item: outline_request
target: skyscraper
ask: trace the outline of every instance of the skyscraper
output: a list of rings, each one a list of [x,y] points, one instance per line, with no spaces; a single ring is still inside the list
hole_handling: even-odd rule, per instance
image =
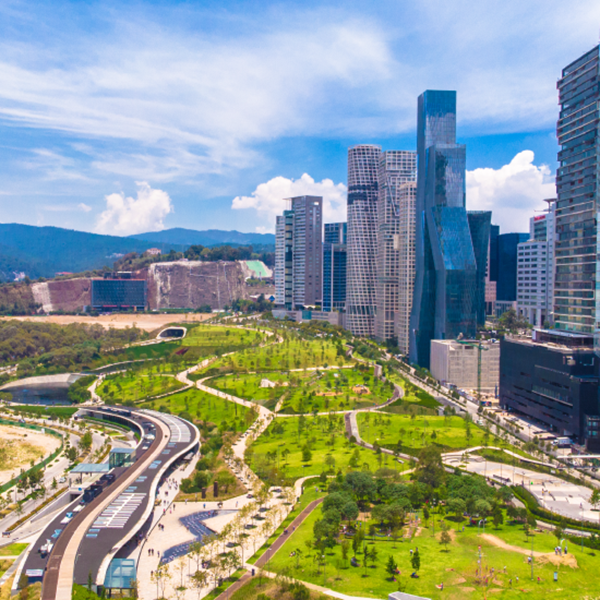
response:
[[[399,190],[399,254],[398,277],[398,309],[396,323],[396,335],[400,352],[405,355],[409,354],[410,330],[410,317],[414,290],[415,268],[415,222],[416,180],[402,185]]]
[[[518,244],[525,242],[529,239],[529,234],[525,233],[506,233],[498,236],[497,241],[497,253],[498,275],[496,291],[496,298],[498,302],[515,302],[517,299],[517,286]]]
[[[562,76],[557,85],[559,93],[560,113],[557,125],[557,133],[560,149],[558,154],[556,220],[554,302],[554,316],[555,328],[590,334],[596,330],[600,321],[600,296],[598,292],[600,272],[597,265],[598,219],[600,184],[599,144],[600,96],[600,46],[596,46],[563,69]]]
[[[411,320],[410,359],[427,369],[430,364],[430,343],[432,339],[453,339],[461,334],[467,338],[475,337],[477,327],[477,266],[465,204],[465,181],[466,147],[456,143],[456,92],[428,90],[419,97],[417,134],[418,172],[416,208],[416,275]]]
[[[481,327],[485,326],[485,300],[486,278],[487,273],[491,223],[492,211],[468,211],[467,214],[471,237],[477,268],[477,286],[476,290],[477,296],[475,301],[477,316],[477,325]]]
[[[324,225],[323,262],[323,298],[322,311],[327,312],[345,310],[346,296],[347,245],[347,223],[333,223]]]
[[[355,335],[371,336],[374,332],[376,257],[377,240],[376,231],[377,202],[378,198],[378,170],[381,147],[373,145],[359,145],[350,148],[348,152],[348,188],[347,211],[348,217],[347,262],[346,327]]]
[[[398,308],[399,280],[399,247],[400,243],[399,232],[399,215],[400,189],[402,185],[416,179],[416,153],[407,151],[385,151],[380,154],[378,173],[377,232],[376,281],[375,299],[376,304],[374,336],[381,341],[391,340],[396,337],[396,323]]]
[[[276,304],[290,310],[302,308],[322,303],[322,197],[312,196],[301,196],[287,200],[289,207],[283,214],[276,219],[276,261],[275,270]]]

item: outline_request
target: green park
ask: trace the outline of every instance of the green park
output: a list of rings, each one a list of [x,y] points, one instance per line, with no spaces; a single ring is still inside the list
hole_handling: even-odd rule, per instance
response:
[[[97,389],[97,393],[108,403],[121,403],[134,402],[144,399],[173,392],[185,386],[172,375],[159,371],[160,364],[151,367],[107,375]]]

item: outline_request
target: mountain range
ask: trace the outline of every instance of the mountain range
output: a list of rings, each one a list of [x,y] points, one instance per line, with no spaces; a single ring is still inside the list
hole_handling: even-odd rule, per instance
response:
[[[53,227],[41,227],[18,224],[0,224],[0,281],[13,281],[17,273],[23,273],[32,279],[40,277],[52,277],[61,272],[81,272],[112,265],[121,255],[133,252],[141,253],[152,247],[158,248],[165,253],[172,249],[181,251],[192,245],[214,246],[219,245],[250,245],[273,248],[275,236],[270,234],[243,233],[235,231],[222,231],[218,230],[200,231],[177,228],[125,237],[102,235]]]

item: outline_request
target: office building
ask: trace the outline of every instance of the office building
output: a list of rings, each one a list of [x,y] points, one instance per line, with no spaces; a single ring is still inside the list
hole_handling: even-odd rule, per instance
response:
[[[416,153],[407,151],[385,151],[380,154],[378,174],[377,235],[376,274],[376,301],[374,337],[381,341],[394,340],[396,336],[396,322],[398,310],[399,280],[399,230],[400,222],[399,218],[401,186],[416,179]]]
[[[132,278],[131,273],[122,274],[116,273],[112,273],[103,279],[93,279],[91,293],[91,306],[93,310],[103,312],[116,311],[145,310],[147,303],[147,287],[146,280]]]
[[[503,302],[515,303],[517,299],[517,269],[518,261],[517,252],[519,243],[529,240],[529,233],[509,233],[499,235],[497,239],[497,259],[498,270],[496,284],[496,301]]]
[[[475,305],[477,316],[477,325],[484,328],[486,314],[485,309],[486,281],[486,277],[488,270],[488,261],[490,237],[491,219],[492,215],[491,211],[468,211],[467,215],[473,248],[475,254],[477,279],[476,284],[476,296]]]
[[[517,287],[517,312],[535,327],[546,327],[552,324],[553,318],[554,235],[554,202],[550,202],[548,213],[530,218],[530,240],[518,244]]]
[[[444,384],[453,385],[461,389],[477,393],[479,384],[482,394],[495,395],[499,382],[500,345],[497,341],[483,340],[431,340],[431,372],[433,377]]]
[[[415,224],[416,181],[411,181],[400,186],[399,195],[399,228],[398,232],[399,240],[398,283],[398,309],[396,323],[396,334],[399,351],[404,355],[408,355],[410,339],[410,317],[414,290],[415,268]]]
[[[561,78],[558,82],[560,112],[557,128],[559,147],[556,179],[557,197],[555,217],[556,223],[555,258],[556,271],[554,285],[554,321],[557,329],[593,334],[600,320],[600,309],[597,288],[597,223],[599,204],[600,177],[598,124],[600,119],[600,47],[597,46],[563,69]]]
[[[333,223],[324,225],[323,264],[323,299],[322,308],[324,312],[338,311],[342,312],[345,310],[346,296],[347,245],[347,223]]]
[[[553,330],[533,330],[533,337],[517,336],[507,337],[501,340],[500,359],[500,404],[502,408],[525,416],[562,436],[573,436],[584,441],[587,416],[598,416],[598,359],[593,352],[593,339],[591,335]]]
[[[275,269],[276,305],[289,310],[294,310],[322,304],[322,197],[312,196],[302,196],[286,200],[288,207],[276,220],[276,262]]]
[[[378,173],[381,147],[373,145],[359,145],[350,148],[348,152],[347,243],[347,282],[346,305],[346,328],[356,335],[372,336],[374,332],[377,233],[376,227],[378,192]]]
[[[492,224],[490,228],[490,239],[488,255],[488,264],[485,282],[485,311],[486,315],[494,315],[495,311],[497,279],[498,275],[497,248],[497,240],[499,233],[499,226]]]
[[[465,204],[465,177],[466,147],[456,143],[456,91],[427,91],[419,97],[417,134],[418,172],[416,207],[416,274],[411,321],[410,360],[427,369],[430,365],[430,348],[432,339],[453,339],[461,335],[467,339],[475,337],[477,329],[477,266]]]

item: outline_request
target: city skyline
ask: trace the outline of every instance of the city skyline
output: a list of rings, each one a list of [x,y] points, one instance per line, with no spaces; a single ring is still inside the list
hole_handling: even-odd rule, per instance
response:
[[[6,84],[0,92],[1,159],[4,166],[0,198],[0,220],[124,235],[170,227],[210,228],[273,231],[276,199],[301,195],[323,195],[325,223],[345,220],[345,148],[364,143],[414,150],[415,113],[413,100],[424,88],[457,89],[462,99],[459,142],[469,145],[467,168],[467,209],[495,210],[495,222],[526,231],[528,212],[540,208],[552,185],[556,161],[556,82],[563,66],[594,44],[600,10],[593,2],[579,2],[577,11],[551,1],[543,18],[510,1],[491,11],[468,1],[451,10],[437,8],[434,2],[408,8],[384,2],[366,10],[357,3],[285,5],[267,3],[251,13],[238,3],[224,3],[218,10],[162,3],[101,11],[94,5],[35,3],[40,20],[30,19],[31,5],[16,1],[0,8],[3,54],[0,66]],[[436,32],[436,46],[427,46],[431,31]]]

